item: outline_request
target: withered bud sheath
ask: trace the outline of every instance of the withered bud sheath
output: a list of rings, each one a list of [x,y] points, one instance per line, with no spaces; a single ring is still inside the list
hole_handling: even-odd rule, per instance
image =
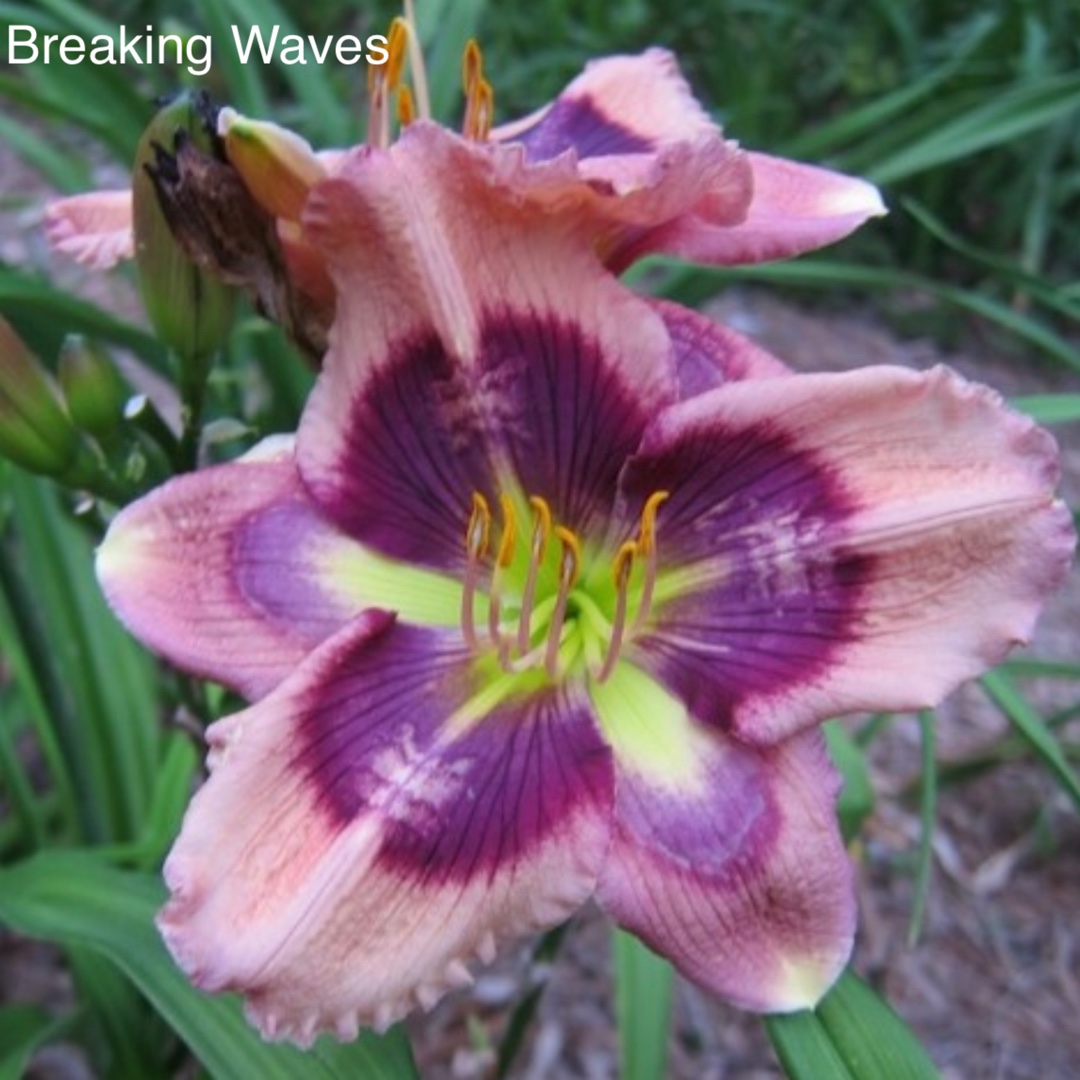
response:
[[[75,461],[79,447],[78,434],[65,408],[55,382],[8,323],[0,317],[0,454],[28,470],[45,475],[59,476],[67,472]]]
[[[194,263],[228,284],[247,290],[260,312],[279,324],[304,348],[321,352],[325,347],[316,315],[309,315],[303,298],[294,291],[279,237],[275,213],[291,207],[298,213],[302,198],[303,177],[289,176],[294,185],[291,196],[284,198],[280,186],[281,174],[302,155],[292,147],[287,147],[285,162],[258,152],[263,148],[249,144],[240,155],[242,170],[228,154],[228,145],[215,138],[211,154],[200,148],[194,139],[180,135],[170,152],[158,145],[155,162],[149,168],[163,212],[174,237]]]
[[[180,177],[176,154],[187,144],[214,158],[220,154],[214,131],[216,116],[205,94],[184,92],[162,107],[143,133],[136,154],[133,182],[135,254],[141,293],[149,318],[161,340],[176,352],[187,370],[181,372],[182,380],[205,377],[205,364],[226,339],[232,324],[235,290],[193,259],[188,246],[176,232],[187,227],[199,228],[199,222],[188,223],[161,191],[163,187],[171,189]]]
[[[127,395],[124,385],[110,358],[100,346],[72,333],[65,340],[60,352],[58,364],[58,378],[71,416],[77,426],[100,440],[108,440],[114,433],[121,420]]]

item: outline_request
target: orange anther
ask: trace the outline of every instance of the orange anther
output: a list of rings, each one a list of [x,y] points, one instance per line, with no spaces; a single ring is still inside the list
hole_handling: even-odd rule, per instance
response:
[[[546,500],[538,496],[531,496],[529,500],[530,505],[534,511],[534,525],[532,541],[533,556],[538,562],[543,560],[552,528],[552,514],[549,505]]]
[[[387,61],[383,66],[389,90],[393,92],[400,84],[408,48],[411,29],[406,20],[399,16],[393,20],[388,37],[387,49],[389,54]]]
[[[613,560],[612,566],[614,579],[616,586],[620,591],[625,589],[631,572],[634,560],[638,553],[638,544],[633,541],[627,541],[622,544]]]
[[[513,561],[516,545],[517,528],[516,515],[513,502],[508,494],[502,492],[500,499],[503,517],[503,528],[497,558],[498,565],[505,568],[509,566]]]
[[[466,95],[470,96],[476,83],[483,78],[483,63],[481,50],[475,39],[469,39],[464,50],[462,60],[462,76],[463,84]]]
[[[577,581],[582,560],[582,549],[580,540],[574,532],[564,526],[556,525],[553,531],[562,544],[562,556],[560,566],[560,591],[571,589]]]
[[[490,538],[491,514],[488,502],[480,492],[474,492],[472,498],[472,507],[466,531],[465,542],[468,555],[471,560],[477,560],[483,557],[487,552]]]
[[[416,110],[414,98],[411,89],[406,85],[402,85],[397,92],[397,116],[399,127],[405,128],[416,119]]]
[[[653,493],[647,500],[641,514],[638,544],[642,555],[650,555],[655,547],[656,518],[659,506],[671,496],[668,491],[661,490]]]

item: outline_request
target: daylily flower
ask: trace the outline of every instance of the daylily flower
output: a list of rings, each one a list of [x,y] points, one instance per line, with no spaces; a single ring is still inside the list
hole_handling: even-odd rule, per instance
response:
[[[580,228],[587,230],[604,262],[617,273],[645,254],[666,253],[708,264],[738,264],[790,257],[838,240],[884,209],[877,190],[866,182],[831,171],[743,150],[727,139],[694,98],[672,55],[660,49],[594,61],[554,102],[524,120],[490,130],[491,93],[476,46],[470,44],[465,63],[466,109],[464,139],[477,155],[490,155],[496,147],[513,146],[537,168],[510,170],[521,186],[519,196],[546,213],[576,212]],[[289,285],[301,296],[307,317],[287,321],[305,323],[317,352],[333,316],[332,290],[316,245],[309,244],[300,223],[308,191],[335,172],[344,154],[340,151],[315,152],[301,137],[275,124],[243,118],[227,108],[218,123],[224,151],[258,204],[277,219]],[[132,253],[130,198],[122,191],[59,200],[48,207],[48,233],[56,248],[95,268],[106,268]],[[385,70],[374,68],[369,142],[384,146],[389,139],[387,96],[399,88],[401,70],[412,33],[400,19],[390,40],[391,58]],[[275,299],[260,274],[252,274],[250,283],[271,315],[298,306]],[[427,122],[426,92],[419,94],[419,122]],[[402,115],[403,128],[413,121],[412,95]],[[413,69],[422,87],[422,65],[414,58]]]
[[[532,168],[513,147],[482,154],[431,124],[414,124],[388,149],[360,148],[308,194],[302,224],[338,290],[330,350],[295,439],[265,443],[245,459],[176,479],[118,515],[99,553],[98,573],[113,607],[139,637],[181,666],[236,687],[257,703],[209,728],[211,777],[195,797],[164,872],[172,894],[159,923],[177,960],[201,988],[240,991],[265,1035],[307,1043],[322,1029],[349,1039],[361,1025],[384,1026],[469,980],[472,959],[490,960],[502,943],[564,920],[590,898],[704,988],[753,1010],[789,1010],[814,1005],[848,960],[855,923],[851,873],[833,813],[837,782],[815,726],[835,713],[929,706],[1028,636],[1041,603],[1063,578],[1075,541],[1070,516],[1054,496],[1057,452],[1049,435],[952,372],[870,368],[845,375],[788,375],[777,361],[689,310],[636,297],[602,267],[575,211],[541,216],[517,195]]]

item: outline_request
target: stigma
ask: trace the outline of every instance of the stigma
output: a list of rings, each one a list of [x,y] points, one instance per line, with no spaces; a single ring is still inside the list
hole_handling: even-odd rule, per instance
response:
[[[465,560],[461,608],[461,631],[468,648],[479,654],[493,654],[502,670],[511,674],[540,668],[555,682],[582,658],[589,675],[602,683],[613,673],[626,641],[641,633],[649,623],[658,569],[657,515],[669,492],[657,490],[643,504],[636,533],[607,556],[566,525],[556,521],[548,502],[536,494],[520,501],[505,492],[498,497],[497,511],[483,494],[474,492],[464,538]],[[486,619],[479,617],[486,601]]]

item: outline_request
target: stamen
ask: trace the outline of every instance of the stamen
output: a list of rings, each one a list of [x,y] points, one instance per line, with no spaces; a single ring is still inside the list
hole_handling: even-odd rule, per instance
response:
[[[388,59],[382,66],[389,92],[394,92],[400,86],[410,34],[410,27],[404,18],[399,16],[394,19],[391,25],[388,40]]]
[[[494,107],[494,90],[490,83],[484,78],[478,87],[475,113],[474,130],[472,136],[476,141],[482,142],[487,140],[493,123]]]
[[[467,559],[462,597],[461,622],[463,635],[468,646],[475,651],[480,648],[476,632],[473,607],[475,590],[478,581],[480,565],[487,552],[490,538],[491,515],[488,503],[482,494],[474,492],[472,499],[472,507],[465,537]]]
[[[616,587],[616,604],[608,650],[601,668],[597,676],[598,682],[604,682],[610,676],[620,655],[626,623],[628,588],[634,560],[639,550],[639,544],[633,541],[627,541],[619,549],[613,561],[613,575]]]
[[[368,143],[385,149],[390,143],[390,96],[401,87],[401,83],[405,60],[413,35],[412,27],[405,18],[396,17],[391,24],[387,37],[388,59],[381,65],[368,65],[369,110],[368,131]],[[402,124],[402,100],[399,95],[397,108],[399,120]]]
[[[551,620],[545,656],[545,669],[552,680],[556,679],[558,674],[558,654],[569,595],[577,580],[582,560],[582,551],[580,541],[572,531],[562,526],[555,526],[553,531],[562,544],[560,561],[558,591],[555,608]]]
[[[465,47],[462,58],[462,77],[463,85],[466,96],[470,95],[475,85],[483,77],[482,66],[482,54],[476,39],[470,38]]]
[[[369,65],[368,74],[369,113],[368,117],[367,138],[369,145],[385,148],[389,145],[389,126],[387,81],[383,67]]]
[[[492,127],[494,108],[494,90],[484,76],[482,54],[475,39],[470,39],[465,48],[462,63],[462,74],[466,103],[463,125],[463,133],[466,138],[478,141],[485,141]]]
[[[552,515],[548,503],[542,497],[534,496],[528,500],[534,512],[534,520],[530,551],[530,557],[522,597],[517,642],[519,651],[524,654],[528,651],[531,639],[531,621],[538,573],[546,554],[549,537],[552,529]]]
[[[424,60],[418,33],[413,0],[403,0],[404,15],[409,30],[408,41],[411,74],[414,86],[415,99],[419,118],[426,120],[431,119],[431,106]]]
[[[655,550],[656,519],[659,506],[670,497],[670,492],[661,490],[652,494],[647,500],[642,510],[638,542],[641,553],[646,556]]]
[[[509,495],[502,493],[499,498],[503,517],[503,528],[489,592],[489,614],[488,623],[490,636],[498,651],[500,662],[504,669],[508,669],[509,659],[509,640],[504,638],[501,632],[501,572],[512,564],[516,548],[517,524],[513,502]]]
[[[405,85],[399,88],[397,94],[397,117],[399,128],[403,129],[413,123],[416,118],[415,100],[409,86]]]
[[[498,565],[504,568],[510,566],[513,561],[516,548],[517,526],[515,509],[511,497],[503,492],[500,496],[500,503],[503,515],[503,530],[497,558]]]
[[[635,634],[643,628],[650,614],[655,584],[657,563],[656,544],[656,519],[659,506],[670,497],[670,492],[661,490],[653,493],[647,500],[642,511],[637,543],[638,551],[644,558],[644,572],[641,596],[631,633]]]

